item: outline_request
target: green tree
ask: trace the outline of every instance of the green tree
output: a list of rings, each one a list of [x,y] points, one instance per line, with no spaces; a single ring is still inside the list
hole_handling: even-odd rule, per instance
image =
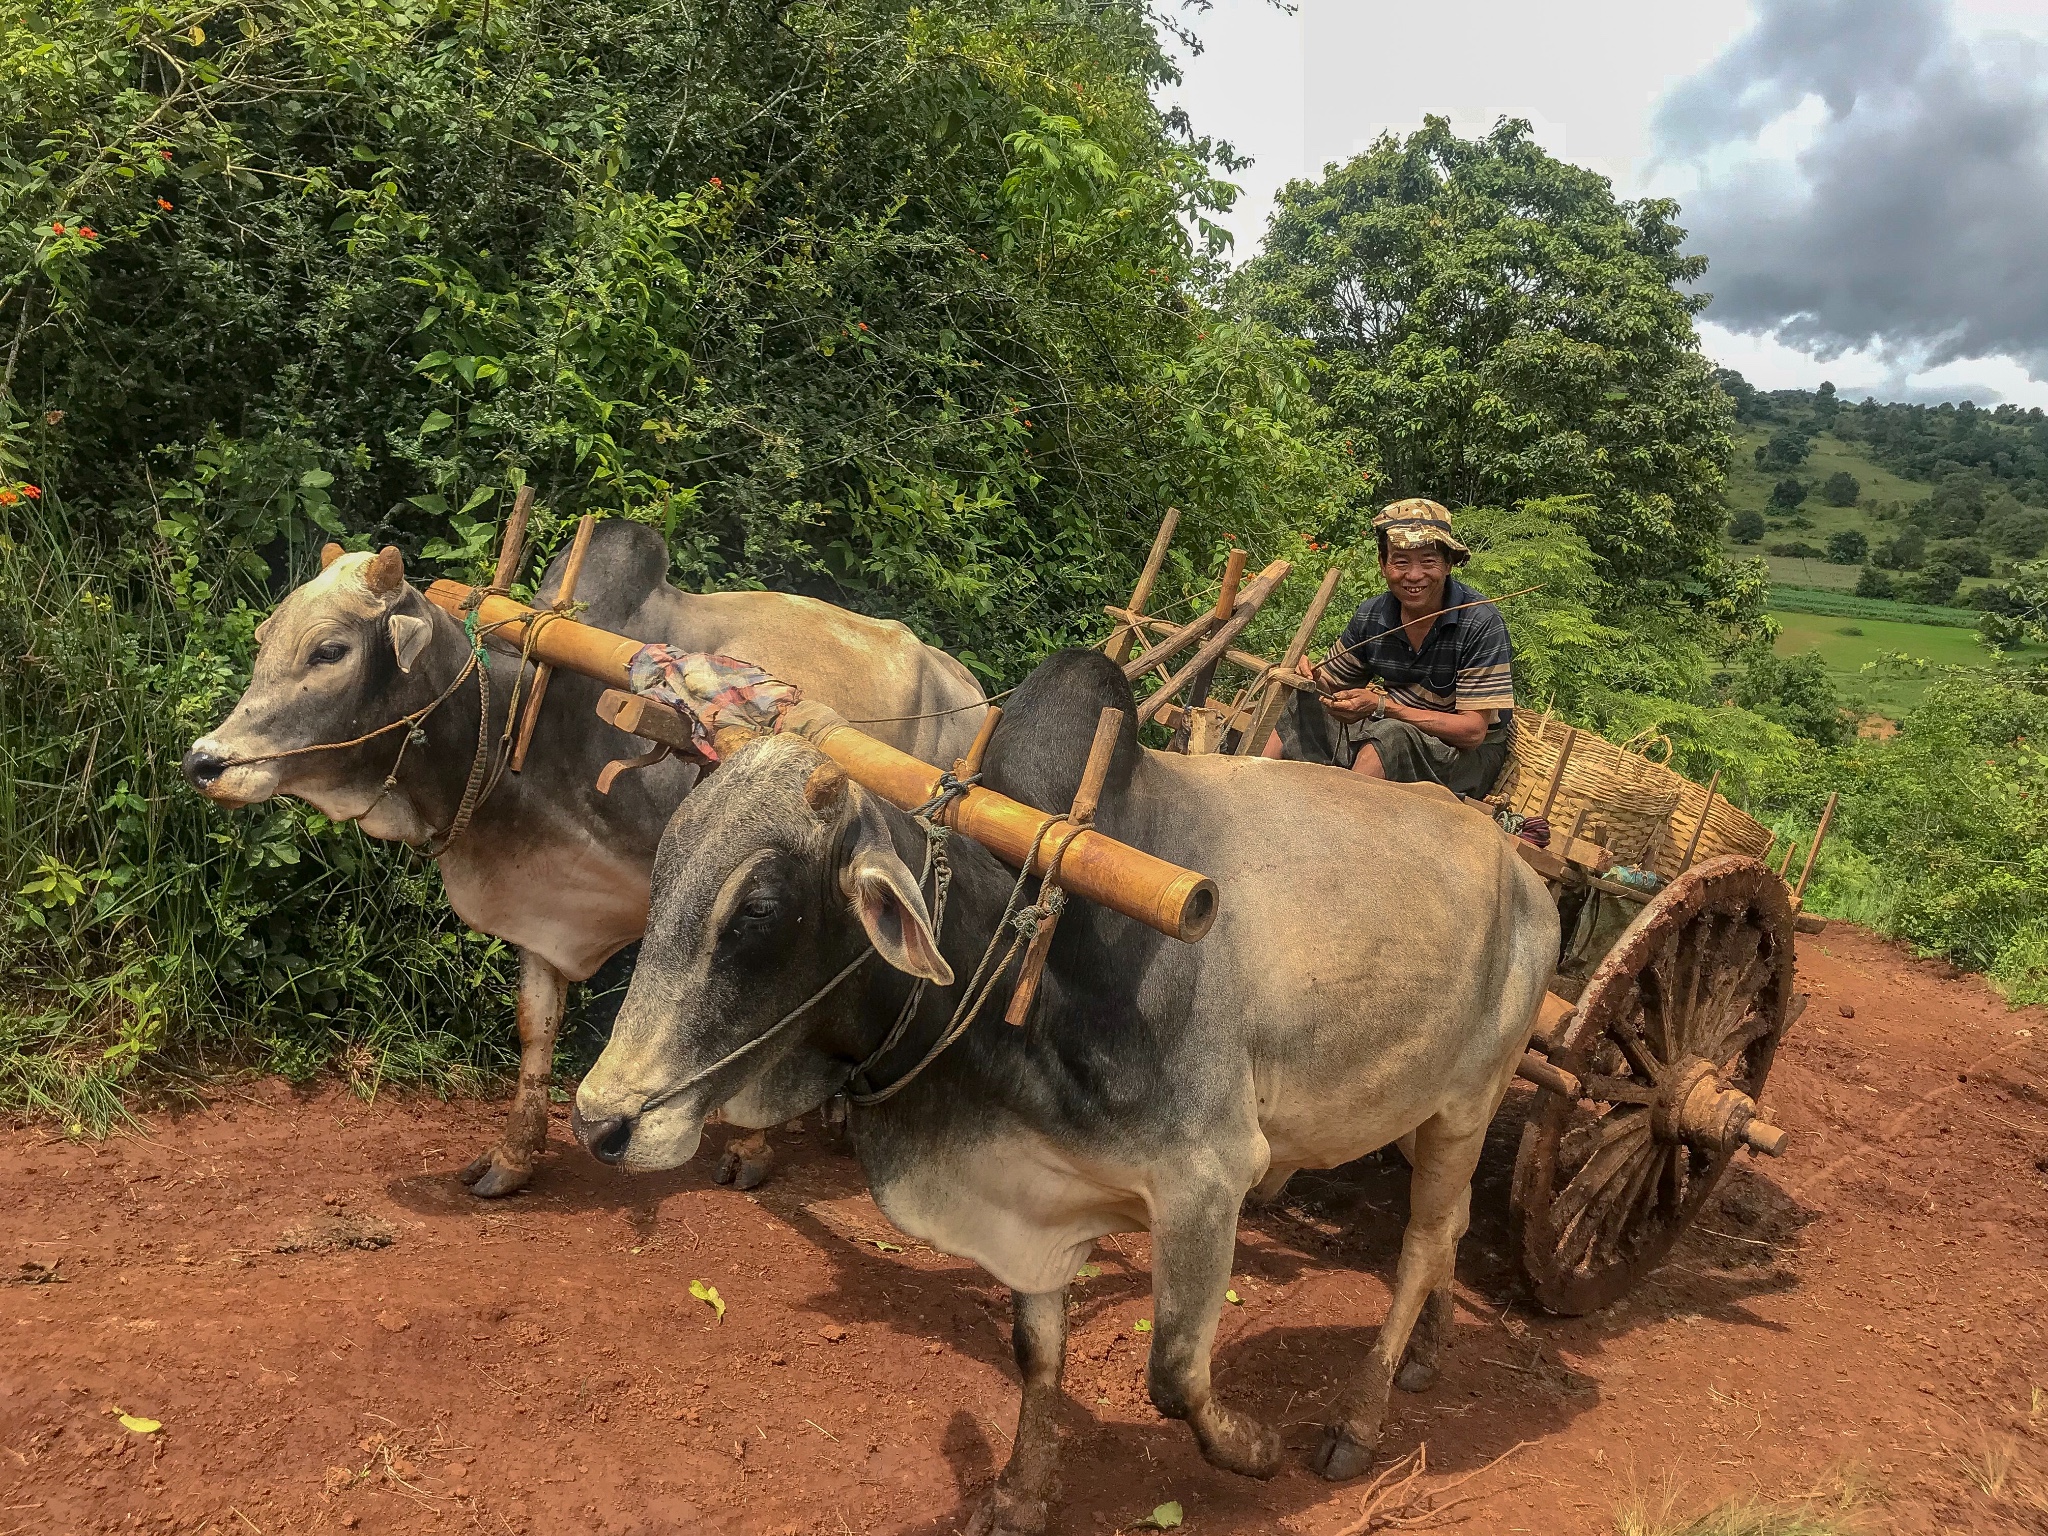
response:
[[[1846,737],[1847,727],[1839,701],[1819,651],[1809,651],[1792,658],[1781,658],[1766,648],[1757,648],[1750,655],[1734,686],[1734,702],[1782,725],[1795,734],[1824,745],[1834,745]]]
[[[1828,538],[1826,557],[1830,563],[1849,565],[1862,564],[1868,553],[1868,538],[1861,530],[1850,529],[1837,532]]]
[[[1769,499],[1770,505],[1788,511],[1796,508],[1804,502],[1808,493],[1808,485],[1794,477],[1787,476],[1774,483]]]
[[[1891,572],[1875,565],[1866,565],[1860,573],[1854,591],[1859,597],[1892,598],[1895,592],[1895,581]]]
[[[1805,462],[1810,452],[1810,434],[1803,429],[1787,426],[1773,432],[1767,442],[1755,449],[1755,462],[1760,469],[1779,471],[1795,469]]]
[[[1910,571],[1918,569],[1925,559],[1926,547],[1925,536],[1918,527],[1909,525],[1894,538],[1877,546],[1872,557],[1873,563],[1892,570]]]
[[[1962,573],[1952,562],[1938,556],[1929,559],[1911,576],[1898,582],[1899,595],[1907,600],[1936,605],[1946,604],[1959,590]]]
[[[1762,513],[1752,509],[1746,509],[1735,513],[1729,520],[1728,527],[1730,539],[1739,544],[1754,544],[1760,541],[1767,528]]]
[[[1699,350],[1692,319],[1706,299],[1687,287],[1704,273],[1704,259],[1683,254],[1675,203],[1619,201],[1605,177],[1555,160],[1533,143],[1528,123],[1506,119],[1482,139],[1459,139],[1442,117],[1402,140],[1389,135],[1318,182],[1297,181],[1283,189],[1261,254],[1239,272],[1234,290],[1256,315],[1309,343],[1321,364],[1314,386],[1356,458],[1359,494],[1378,500],[1419,493],[1453,504],[1506,505],[1544,495],[1584,495],[1597,511],[1588,535],[1610,581],[1641,583],[1706,606],[1731,589],[1716,546],[1732,410]]]
[[[1820,488],[1823,501],[1832,506],[1847,507],[1855,505],[1860,495],[1860,483],[1854,475],[1846,471],[1837,471],[1825,480]]]

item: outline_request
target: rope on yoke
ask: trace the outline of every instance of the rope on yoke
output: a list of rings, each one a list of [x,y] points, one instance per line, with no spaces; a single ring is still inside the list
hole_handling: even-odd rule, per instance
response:
[[[889,1086],[869,1092],[847,1091],[849,1102],[865,1107],[880,1103],[902,1091],[971,1027],[1019,951],[1035,933],[1047,914],[1046,882],[1052,882],[1051,911],[1056,912],[1066,899],[1056,882],[1057,865],[1074,835],[1062,840],[1048,868],[1039,903],[1020,909],[1022,893],[1047,833],[1067,817],[1049,815],[1038,828],[1012,888],[1006,906],[948,1024],[924,1055]],[[921,1002],[925,983],[919,980],[885,1041],[857,1068],[850,1081],[861,1079],[901,1038]],[[1013,933],[1000,961],[990,966],[1007,928]]]

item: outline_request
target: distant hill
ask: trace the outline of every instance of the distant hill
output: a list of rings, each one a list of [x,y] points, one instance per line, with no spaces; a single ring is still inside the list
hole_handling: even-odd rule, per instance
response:
[[[1730,553],[1766,556],[1775,582],[1798,586],[1872,590],[1914,602],[1997,608],[2012,565],[2048,551],[2048,418],[2040,409],[1980,411],[1969,405],[1920,406],[1842,403],[1825,383],[1818,391],[1757,391],[1730,369],[1716,376],[1737,407],[1738,441],[1727,484]]]

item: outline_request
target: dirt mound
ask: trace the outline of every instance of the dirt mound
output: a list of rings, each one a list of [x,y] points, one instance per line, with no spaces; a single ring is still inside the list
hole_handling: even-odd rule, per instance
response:
[[[717,1148],[672,1175],[627,1179],[558,1141],[529,1193],[501,1203],[473,1201],[452,1177],[495,1129],[496,1106],[293,1093],[272,1082],[104,1144],[73,1144],[32,1126],[0,1136],[0,1531],[698,1533],[952,1532],[1007,1452],[1016,1409],[1004,1293],[983,1274],[896,1234],[822,1132],[782,1138],[776,1180],[748,1196],[709,1183]],[[2048,1018],[2007,1009],[1986,989],[1840,925],[1802,943],[1800,974],[1814,1001],[1780,1056],[1766,1099],[1794,1142],[1782,1161],[1740,1164],[1695,1230],[1653,1280],[1601,1316],[1562,1321],[1531,1312],[1510,1263],[1505,1199],[1523,1101],[1511,1100],[1495,1129],[1461,1260],[1457,1326],[1439,1387],[1398,1401],[1383,1447],[1387,1462],[1428,1443],[1428,1486],[1477,1472],[1433,1530],[1608,1532],[1617,1506],[1675,1489],[1678,1508],[1853,1479],[1892,1531],[2048,1530]],[[1216,1353],[1219,1388],[1283,1429],[1294,1452],[1280,1477],[1261,1485],[1213,1471],[1143,1394],[1149,1278],[1143,1237],[1106,1242],[1075,1289],[1062,1532],[1109,1532],[1177,1500],[1190,1533],[1337,1532],[1358,1525],[1362,1487],[1324,1484],[1301,1461],[1341,1375],[1360,1362],[1384,1306],[1404,1202],[1400,1164],[1389,1155],[1295,1181],[1280,1206],[1248,1216]]]

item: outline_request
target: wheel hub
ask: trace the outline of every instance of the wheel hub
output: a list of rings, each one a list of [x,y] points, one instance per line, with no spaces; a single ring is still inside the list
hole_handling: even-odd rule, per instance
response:
[[[1671,1144],[1684,1143],[1716,1155],[1731,1154],[1740,1147],[1775,1156],[1782,1152],[1787,1138],[1782,1130],[1757,1119],[1757,1104],[1748,1094],[1724,1084],[1714,1063],[1694,1055],[1665,1079],[1652,1110],[1652,1128],[1658,1139]]]

